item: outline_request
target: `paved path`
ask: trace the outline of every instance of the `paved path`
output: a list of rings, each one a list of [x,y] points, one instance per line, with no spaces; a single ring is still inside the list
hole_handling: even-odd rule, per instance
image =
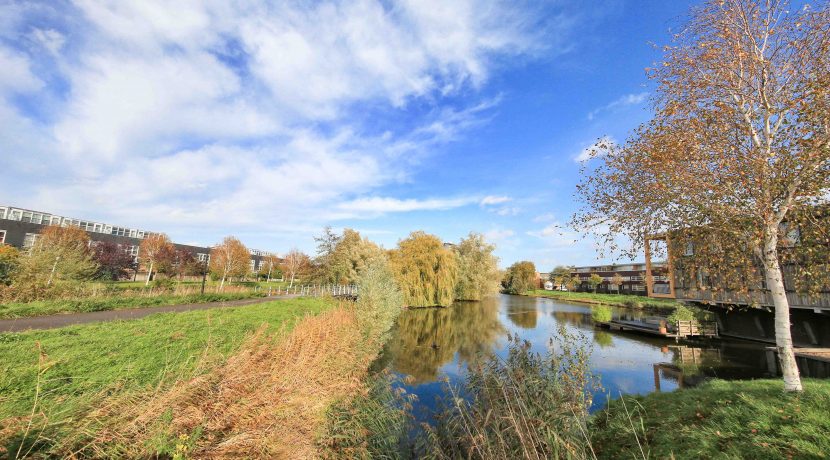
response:
[[[282,295],[268,297],[230,301],[162,306],[80,313],[59,314],[46,316],[18,318],[14,319],[0,320],[0,332],[18,332],[33,329],[46,329],[57,328],[72,325],[117,320],[129,320],[141,318],[155,313],[178,312],[218,308],[242,306],[277,300],[299,297],[298,295]]]

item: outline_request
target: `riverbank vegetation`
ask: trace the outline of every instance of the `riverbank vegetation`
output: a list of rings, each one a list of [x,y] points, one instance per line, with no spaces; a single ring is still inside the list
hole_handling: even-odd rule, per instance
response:
[[[137,320],[74,326],[51,330],[0,334],[0,451],[13,458],[22,453],[63,456],[80,447],[68,441],[82,434],[93,436],[105,417],[102,411],[115,399],[131,399],[140,394],[152,394],[164,391],[176,382],[204,375],[240,348],[246,337],[267,324],[271,330],[290,330],[301,317],[327,310],[332,303],[319,299],[292,299],[245,307],[160,314]]]
[[[488,459],[521,458],[531,459],[540,458],[584,459],[593,457],[588,432],[589,408],[592,401],[591,390],[599,384],[590,373],[588,361],[590,349],[584,345],[584,338],[572,335],[562,328],[546,354],[532,353],[530,344],[517,337],[510,337],[507,358],[491,357],[470,368],[463,394],[453,391],[446,410],[434,427],[426,427],[417,447],[429,458],[442,459],[469,458]]]
[[[645,396],[626,396],[621,399],[610,401],[607,409],[594,415],[591,425],[592,442],[598,458],[605,459],[632,458],[673,458],[677,459],[726,458],[742,459],[825,458],[830,450],[830,419],[827,415],[827,409],[830,405],[830,380],[805,380],[803,395],[787,395],[783,393],[784,384],[779,380],[727,381],[714,380],[695,387],[668,393],[655,393]]]
[[[679,302],[672,299],[660,299],[633,295],[593,293],[562,291],[551,291],[535,289],[527,292],[527,295],[539,297],[545,297],[560,300],[583,303],[604,305],[627,308],[644,309],[653,309],[671,312],[683,305]]]

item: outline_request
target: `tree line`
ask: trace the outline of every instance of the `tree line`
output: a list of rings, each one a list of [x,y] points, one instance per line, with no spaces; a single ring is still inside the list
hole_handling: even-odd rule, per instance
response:
[[[355,284],[368,267],[379,264],[388,268],[401,292],[404,306],[448,306],[456,300],[478,300],[498,292],[500,276],[497,257],[493,255],[495,247],[487,242],[481,234],[471,233],[456,244],[446,244],[437,236],[418,231],[399,241],[396,248],[387,250],[366,238],[353,229],[344,229],[340,235],[327,226],[315,239],[317,246],[316,256],[312,258],[294,248],[285,256],[284,269],[287,278],[303,277],[313,283],[328,284]]]
[[[251,275],[250,252],[237,238],[230,236],[211,249],[209,261],[199,261],[191,251],[176,248],[166,234],[150,234],[140,242],[138,257],[133,256],[127,246],[111,242],[92,241],[88,233],[79,227],[48,226],[42,230],[29,249],[21,251],[9,245],[0,245],[0,286],[3,286],[4,298],[30,300],[45,297],[62,285],[94,280],[109,281],[128,279],[142,268],[148,272],[145,285],[149,285],[151,279],[160,274],[180,280],[185,277],[210,274],[220,282],[219,289],[230,279],[240,279]],[[282,273],[280,259],[274,254],[264,256],[256,276],[271,277]]]

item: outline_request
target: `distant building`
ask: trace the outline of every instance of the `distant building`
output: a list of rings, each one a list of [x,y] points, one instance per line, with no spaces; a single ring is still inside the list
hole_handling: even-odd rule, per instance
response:
[[[580,283],[574,290],[581,292],[594,292],[593,288],[589,281],[592,274],[596,274],[603,278],[602,283],[596,287],[596,292],[647,296],[646,273],[646,263],[639,263],[619,264],[575,267],[571,269],[571,276],[580,278]],[[655,283],[663,283],[666,279],[665,272],[665,262],[652,262],[651,269],[655,273],[654,278]],[[622,284],[618,285],[614,283],[617,274]]]
[[[0,206],[0,244],[7,244],[25,250],[33,246],[41,231],[47,226],[51,225],[79,227],[86,230],[93,242],[111,242],[122,246],[138,261],[140,257],[140,245],[142,240],[156,232],[151,232],[143,230],[55,215],[49,213],[24,209],[8,206]],[[211,248],[174,243],[175,249],[189,251],[200,262],[208,262]],[[251,256],[250,268],[252,273],[258,272],[263,263],[263,259],[272,253],[258,250],[250,250]]]

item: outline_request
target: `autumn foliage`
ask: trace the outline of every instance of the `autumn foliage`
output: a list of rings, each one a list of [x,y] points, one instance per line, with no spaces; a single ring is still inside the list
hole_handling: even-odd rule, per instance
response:
[[[452,249],[446,248],[438,237],[420,231],[411,233],[409,237],[400,241],[397,248],[389,253],[390,265],[403,294],[405,304],[409,306],[449,306],[455,299],[455,290],[458,277],[458,263],[456,255]]]

